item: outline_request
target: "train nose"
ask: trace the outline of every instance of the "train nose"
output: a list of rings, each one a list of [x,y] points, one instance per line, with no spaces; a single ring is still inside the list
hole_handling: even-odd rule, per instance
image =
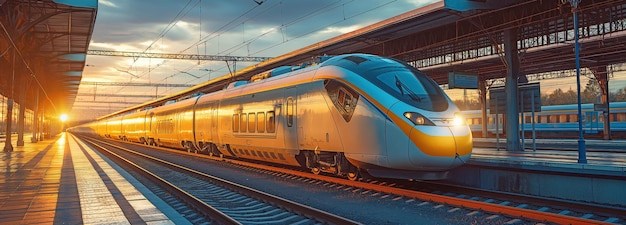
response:
[[[449,125],[451,126],[414,126],[410,133],[410,140],[413,145],[410,145],[409,156],[413,165],[421,168],[425,168],[437,170],[443,170],[458,166],[467,161],[471,152],[472,145],[471,134],[467,126]]]

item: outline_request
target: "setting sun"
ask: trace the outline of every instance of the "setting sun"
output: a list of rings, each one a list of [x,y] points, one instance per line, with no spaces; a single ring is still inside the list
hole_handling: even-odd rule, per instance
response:
[[[66,114],[62,114],[60,117],[61,122],[64,122],[68,120],[68,115]]]

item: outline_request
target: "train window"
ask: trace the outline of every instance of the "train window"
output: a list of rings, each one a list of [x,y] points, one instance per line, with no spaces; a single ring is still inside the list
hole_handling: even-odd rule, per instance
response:
[[[569,122],[568,117],[568,115],[567,114],[566,114],[559,115],[560,119],[559,117],[559,122]]]
[[[240,132],[245,132],[247,131],[246,127],[247,129],[247,120],[248,114],[244,113],[240,114]]]
[[[239,115],[237,114],[233,114],[232,124],[232,128],[233,132],[238,132],[239,130]]]
[[[343,90],[339,89],[338,91],[338,95],[337,100],[340,105],[343,105],[344,103],[345,96],[345,92]]]
[[[257,130],[260,134],[261,133],[265,132],[265,113],[263,112],[258,112],[257,115]]]
[[[532,123],[532,116],[525,116],[524,120],[526,121],[524,122],[529,124]]]
[[[256,124],[256,118],[257,118],[255,113],[249,113],[248,116],[248,131],[252,133],[255,132]]]
[[[346,115],[350,114],[353,97],[351,93],[350,93],[346,90],[344,88],[340,87],[338,90],[337,99],[337,104],[339,107],[342,114],[346,114]]]
[[[550,115],[548,121],[550,123],[558,123],[558,115]]]
[[[266,129],[268,133],[274,133],[275,131],[275,113],[274,111],[270,111],[268,112],[267,113],[267,124]]]
[[[343,103],[344,109],[347,113],[351,113],[349,112],[351,107],[352,101],[352,96],[350,94],[346,92],[345,96],[344,105]],[[341,91],[343,91],[342,89]]]
[[[626,121],[626,113],[616,113],[616,121],[617,121],[621,122]]]
[[[293,125],[294,109],[293,98],[289,97],[287,100],[287,109],[286,107],[287,115],[287,125],[288,127],[292,127]]]

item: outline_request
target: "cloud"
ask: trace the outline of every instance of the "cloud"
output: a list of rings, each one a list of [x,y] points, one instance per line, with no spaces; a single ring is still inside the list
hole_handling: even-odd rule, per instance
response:
[[[95,26],[91,40],[90,49],[99,49],[123,51],[143,51],[152,46],[146,51],[153,52],[219,55],[267,56],[271,57],[280,55],[400,14],[414,9],[430,1],[416,0],[394,0],[374,1],[344,0],[266,0],[260,6],[251,0],[231,0],[225,1],[205,0],[174,1],[170,0],[100,0]],[[241,69],[254,64],[250,62],[229,63],[230,71],[225,62],[153,59],[137,59],[121,57],[88,56],[87,63],[94,66],[85,67],[82,80],[93,81],[163,83],[187,83],[196,84],[227,74],[234,68]],[[114,87],[98,86],[97,93],[118,93],[169,94],[183,89],[181,88],[128,87]],[[93,93],[94,88],[81,86],[78,93]],[[146,101],[146,99],[125,98],[126,101]],[[120,98],[108,97],[102,101],[116,101]],[[184,71],[200,78],[196,78],[180,71]],[[135,77],[122,71],[127,71],[139,77]]]

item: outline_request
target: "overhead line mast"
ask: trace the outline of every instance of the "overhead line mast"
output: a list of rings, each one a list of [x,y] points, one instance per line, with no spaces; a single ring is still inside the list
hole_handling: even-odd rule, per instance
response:
[[[91,55],[110,56],[117,56],[139,58],[161,58],[170,59],[193,60],[220,61],[231,61],[260,62],[267,61],[273,57],[264,57],[242,56],[233,56],[211,55],[187,54],[158,53],[136,52],[119,51],[103,50],[88,50],[87,54]]]

